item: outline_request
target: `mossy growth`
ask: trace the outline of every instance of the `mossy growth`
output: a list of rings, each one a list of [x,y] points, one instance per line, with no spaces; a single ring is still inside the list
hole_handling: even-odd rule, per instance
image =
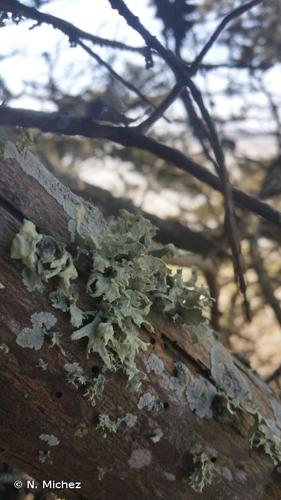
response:
[[[72,340],[87,339],[87,353],[97,353],[103,360],[105,367],[112,370],[122,367],[131,381],[138,373],[135,362],[136,353],[146,350],[147,345],[139,336],[139,328],[143,327],[152,332],[153,328],[148,316],[152,309],[159,310],[173,321],[180,320],[191,325],[206,324],[205,310],[210,304],[208,289],[197,287],[194,282],[184,283],[180,271],[173,275],[165,264],[161,257],[174,251],[172,245],[162,246],[154,242],[156,230],[150,222],[141,216],[122,211],[120,216],[102,227],[98,234],[82,234],[79,230],[84,213],[82,204],[77,213],[76,242],[74,250],[67,249],[65,245],[48,235],[42,235],[31,221],[25,220],[19,232],[12,241],[11,258],[20,259],[24,265],[24,280],[29,289],[40,288],[49,281],[53,286],[48,298],[53,306],[69,314],[72,325],[77,328],[72,335]],[[91,302],[90,310],[82,310],[79,306],[81,283]],[[81,259],[83,262],[83,273],[78,287],[77,283]],[[85,274],[85,259],[88,263]]]

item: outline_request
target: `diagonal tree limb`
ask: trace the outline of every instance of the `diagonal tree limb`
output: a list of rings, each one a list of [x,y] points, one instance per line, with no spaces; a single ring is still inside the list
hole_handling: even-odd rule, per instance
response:
[[[101,65],[105,67],[113,77],[135,94],[144,102],[150,106],[156,108],[156,106],[140,91],[131,83],[127,81],[122,77],[105,61],[95,52],[85,44],[81,41],[79,39],[76,43],[92,57]]]
[[[162,118],[165,112],[177,98],[183,89],[182,83],[178,82],[174,86],[168,94],[163,100],[161,104],[154,110],[148,118],[141,123],[137,127],[141,132],[145,132],[161,118]]]
[[[227,25],[235,19],[251,9],[256,6],[264,2],[264,0],[252,0],[232,10],[229,14],[225,16],[216,29],[208,41],[193,62],[190,67],[191,74],[194,75],[198,71],[199,67],[202,62],[204,58],[218,38]]]
[[[79,118],[73,117],[59,113],[47,113],[30,110],[4,107],[0,109],[0,124],[4,126],[13,127],[20,126],[26,128],[38,128],[43,131],[73,136],[78,135],[94,138],[106,139],[127,147],[135,147],[151,153],[179,168],[217,191],[222,192],[222,187],[220,179],[205,168],[201,166],[179,151],[150,138],[138,133],[136,127],[120,127],[101,125],[89,117]],[[234,202],[239,206],[262,217],[277,226],[281,228],[281,213],[269,205],[250,195],[232,186],[231,186]]]

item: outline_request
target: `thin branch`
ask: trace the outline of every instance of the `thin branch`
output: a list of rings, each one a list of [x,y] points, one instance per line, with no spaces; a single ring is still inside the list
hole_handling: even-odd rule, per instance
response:
[[[216,169],[216,162],[212,156],[209,152],[208,147],[206,140],[210,143],[209,133],[203,121],[198,115],[194,106],[193,101],[186,87],[181,94],[181,99],[183,103],[191,125],[195,138],[197,138],[202,148],[202,150],[205,156]]]
[[[233,260],[234,273],[243,296],[243,303],[247,320],[251,320],[250,308],[246,293],[247,287],[244,275],[244,265],[242,255],[240,249],[240,244],[235,212],[233,202],[233,197],[227,169],[225,163],[224,155],[218,136],[215,125],[209,114],[203,100],[202,95],[192,80],[190,79],[188,86],[194,100],[198,106],[209,132],[210,143],[215,156],[216,162],[215,166],[222,183],[225,209],[225,225],[232,252]]]
[[[121,127],[101,125],[89,117],[81,118],[72,117],[61,113],[47,113],[30,110],[5,107],[0,108],[0,124],[4,126],[21,126],[27,128],[37,128],[45,132],[57,133],[71,136],[78,135],[94,138],[106,139],[127,147],[135,147],[148,152],[168,162],[193,176],[200,181],[208,185],[217,191],[222,192],[223,187],[220,179],[205,168],[201,166],[179,151],[173,148],[163,144],[138,132],[136,127]],[[279,227],[281,227],[281,213],[269,205],[250,195],[232,186],[231,186],[234,202],[240,207],[256,214],[260,216]]]
[[[101,65],[105,67],[113,77],[121,83],[140,98],[140,99],[151,107],[156,108],[156,106],[143,94],[132,84],[128,82],[122,77],[105,61],[97,54],[85,44],[82,41],[78,40],[77,43],[82,48]]]
[[[67,22],[61,19],[51,15],[42,13],[33,8],[24,5],[14,0],[8,2],[5,0],[0,0],[0,8],[4,8],[8,12],[21,14],[28,18],[38,20],[39,23],[45,23],[49,24],[63,32],[69,37],[70,41],[76,45],[78,45],[84,50],[101,65],[105,67],[112,76],[127,88],[135,94],[144,102],[154,109],[156,106],[132,84],[120,76],[112,67],[90,48],[80,40],[84,38],[92,41],[92,35],[86,33]],[[96,39],[106,41],[105,39],[99,39],[99,37],[93,37]],[[145,49],[147,52],[147,48],[143,48],[142,51]]]
[[[241,6],[233,10],[226,16],[224,18],[218,26],[206,44],[202,49],[191,65],[190,69],[193,76],[197,71],[201,63],[205,56],[211,48],[218,38],[226,26],[232,21],[254,7],[264,2],[264,0],[253,0],[248,2]]]
[[[129,26],[137,32],[144,40],[148,47],[155,49],[158,53],[173,71],[177,77],[178,80],[184,81],[185,79],[190,77],[189,68],[185,65],[173,54],[173,52],[165,48],[157,38],[148,31],[140,21],[139,18],[132,13],[123,0],[108,0],[113,10],[117,10],[120,16],[124,18]]]
[[[246,295],[246,283],[244,279],[242,260],[239,248],[238,235],[236,228],[235,216],[233,207],[231,190],[229,186],[228,174],[225,166],[223,153],[218,140],[215,127],[203,103],[202,95],[197,91],[195,84],[192,81],[190,68],[182,63],[174,54],[163,46],[156,37],[151,34],[140,21],[139,18],[132,13],[123,0],[108,0],[112,8],[116,10],[126,20],[127,24],[140,34],[148,46],[155,49],[163,58],[175,74],[177,81],[187,85],[193,95],[195,92],[200,101],[199,106],[204,118],[210,133],[211,142],[218,166],[218,171],[222,181],[224,199],[225,203],[225,211],[227,227],[229,226],[228,234],[233,255],[234,272],[237,277],[244,300],[245,311],[248,319],[250,318],[249,307]],[[241,14],[244,10],[245,6],[239,10]],[[252,0],[255,2],[260,2],[263,0]]]
[[[148,118],[141,123],[137,127],[141,132],[145,132],[157,121],[161,118],[166,118],[163,116],[165,112],[171,105],[182,91],[183,86],[180,82],[175,85],[169,93],[163,100],[161,104],[157,107],[155,109]]]
[[[0,0],[0,6],[1,10],[27,18],[32,19],[38,22],[38,27],[41,24],[48,24],[59,30],[69,37],[71,42],[76,42],[80,39],[88,40],[92,42],[92,43],[101,47],[105,47],[139,53],[145,56],[147,49],[146,47],[133,47],[121,42],[111,40],[96,36],[82,30],[78,28],[74,25],[62,19],[52,15],[41,12],[34,8],[25,5],[15,0]]]

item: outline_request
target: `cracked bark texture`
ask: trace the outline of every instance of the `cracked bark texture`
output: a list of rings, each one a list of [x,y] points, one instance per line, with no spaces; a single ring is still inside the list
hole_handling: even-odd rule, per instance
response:
[[[2,151],[0,165],[0,283],[5,288],[0,288],[0,338],[8,348],[8,352],[1,350],[0,379],[1,394],[0,407],[0,461],[19,467],[37,480],[81,481],[81,489],[64,491],[64,498],[99,500],[153,500],[157,498],[177,500],[195,499],[252,500],[280,499],[281,480],[271,460],[262,451],[250,449],[246,432],[252,420],[241,416],[238,428],[214,419],[201,419],[192,412],[184,393],[174,392],[173,362],[182,361],[195,374],[210,380],[210,356],[204,342],[194,343],[182,326],[169,323],[161,316],[151,318],[156,329],[153,335],[141,330],[140,335],[151,344],[148,351],[138,357],[138,364],[147,376],[139,392],[129,390],[124,375],[117,373],[107,374],[104,394],[93,408],[82,391],[67,382],[64,367],[65,363],[79,362],[87,375],[95,377],[101,367],[101,361],[93,355],[86,359],[84,343],[71,342],[70,335],[73,330],[67,315],[50,307],[46,293],[27,291],[21,277],[22,265],[9,257],[12,239],[18,231],[24,218],[32,220],[40,231],[71,244],[71,231],[75,207],[82,201],[58,182],[29,151],[29,147],[19,143],[17,131],[1,130],[1,137],[9,146],[6,153]],[[40,351],[22,348],[14,341],[22,329],[31,326],[31,315],[37,312],[49,312],[58,319],[54,329],[62,334],[62,344],[65,354],[46,342]],[[188,480],[193,468],[192,456],[195,451],[205,451],[216,458],[214,482],[199,494],[190,487]],[[235,362],[251,387],[254,400],[258,402],[265,417],[273,418],[268,399],[274,397],[273,393],[236,360]],[[138,418],[132,427],[122,424],[116,433],[105,433],[96,428],[100,414],[105,414],[114,420],[130,414]],[[151,408],[140,409],[138,404],[142,395],[149,393],[154,403]],[[39,438],[41,434],[55,435],[60,444],[51,447]],[[156,368],[149,371],[147,360],[152,353],[163,362]],[[88,207],[93,219],[93,227],[99,231],[99,213]],[[160,429],[164,436],[155,444],[150,438]],[[48,367],[45,371],[37,364],[40,357]]]

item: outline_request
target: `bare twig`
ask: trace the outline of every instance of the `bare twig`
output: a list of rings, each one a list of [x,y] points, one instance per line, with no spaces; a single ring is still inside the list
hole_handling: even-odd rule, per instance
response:
[[[210,143],[209,133],[204,123],[197,113],[192,99],[188,91],[185,87],[182,92],[180,96],[186,110],[194,135],[198,140],[202,148],[202,150],[206,158],[210,161],[212,165],[216,168],[216,163],[214,159],[210,153],[208,147],[208,142]]]
[[[112,67],[97,54],[85,44],[82,41],[78,40],[77,45],[81,46],[83,49],[101,65],[105,67],[113,77],[121,83],[127,88],[135,94],[144,102],[150,106],[154,108],[156,108],[156,106],[143,94],[132,84],[119,75]]]
[[[165,112],[179,95],[183,88],[183,86],[181,83],[177,83],[163,100],[161,104],[156,108],[155,109],[148,118],[141,123],[137,127],[141,132],[145,132],[164,115]]]
[[[59,29],[68,36],[71,43],[78,45],[84,50],[101,65],[105,67],[112,76],[132,92],[137,95],[140,99],[151,107],[156,109],[156,106],[132,84],[128,82],[122,77],[105,61],[80,39],[86,39],[91,41],[95,40],[94,43],[98,43],[97,39],[102,41],[98,45],[105,45],[111,41],[95,37],[77,28],[71,24],[61,19],[51,15],[42,13],[38,11],[34,8],[28,7],[15,0],[8,2],[5,0],[0,0],[0,7],[8,12],[16,13],[30,19],[36,19],[40,25],[40,23],[46,23],[51,25],[55,28]],[[138,49],[138,51],[142,50],[147,50],[147,48]],[[116,41],[117,45],[120,43]]]
[[[208,170],[198,164],[176,149],[163,144],[153,139],[139,133],[135,127],[119,127],[115,126],[101,125],[89,117],[81,118],[72,117],[61,113],[48,113],[29,110],[5,107],[0,108],[0,124],[6,126],[21,126],[27,128],[37,128],[45,132],[57,133],[71,136],[78,135],[94,138],[108,139],[113,142],[129,147],[135,147],[151,153],[179,168],[187,172],[192,176],[216,190],[222,192],[223,187],[219,178]],[[266,203],[232,186],[231,186],[234,202],[239,206],[260,216],[279,227],[281,227],[281,213]]]
[[[190,69],[193,76],[196,73],[202,61],[207,53],[218,38],[226,26],[235,19],[251,9],[257,5],[265,1],[263,0],[253,0],[246,3],[233,10],[226,16],[224,18],[220,23],[206,44],[202,49],[191,65]]]

